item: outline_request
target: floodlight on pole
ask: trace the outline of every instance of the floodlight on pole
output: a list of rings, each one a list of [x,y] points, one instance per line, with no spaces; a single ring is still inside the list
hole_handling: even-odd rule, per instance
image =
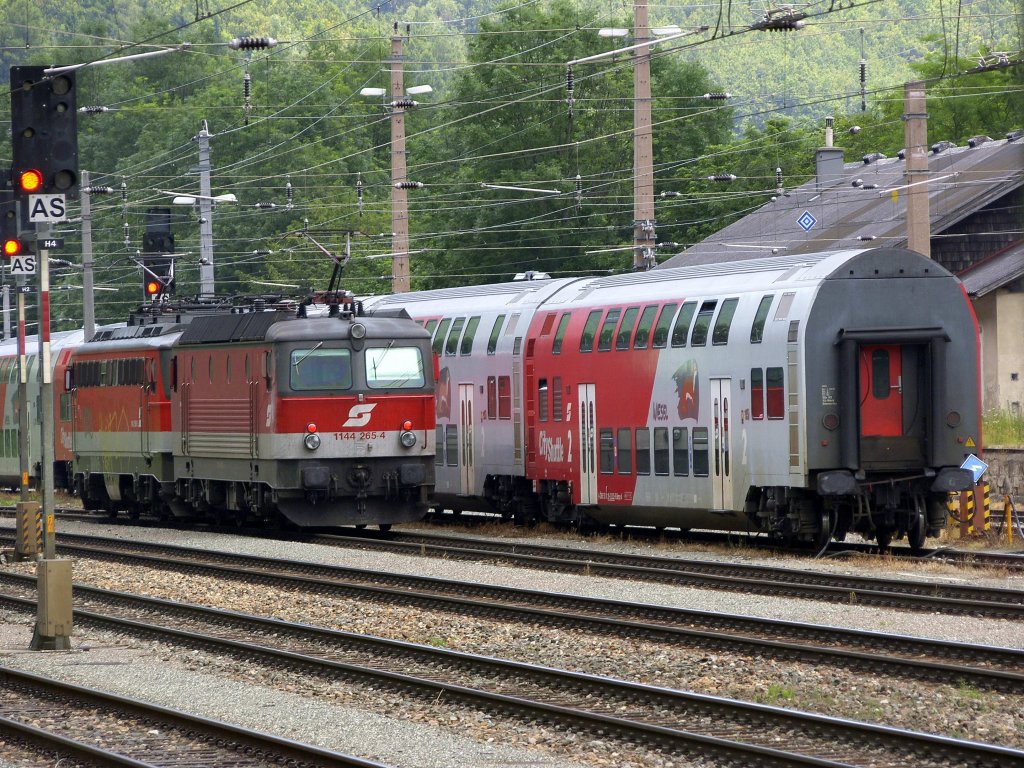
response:
[[[427,84],[422,85],[407,88],[405,92],[409,95],[416,95],[429,93],[433,92],[433,87]]]
[[[360,95],[367,97],[377,97],[384,96],[387,92],[385,88],[367,87],[360,90]]]

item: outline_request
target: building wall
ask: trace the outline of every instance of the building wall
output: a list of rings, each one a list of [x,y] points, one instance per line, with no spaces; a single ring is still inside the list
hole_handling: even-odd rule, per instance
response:
[[[1024,293],[1008,291],[1001,289],[996,292],[998,323],[998,362],[997,399],[998,407],[1018,416],[1024,416]]]
[[[980,329],[981,341],[981,367],[982,407],[985,412],[999,407],[999,390],[998,385],[1000,378],[998,369],[1000,336],[997,320],[997,293],[991,293],[975,300],[974,307]]]
[[[1020,239],[1020,223],[1024,216],[1024,187],[1008,194],[989,204],[931,239],[931,257],[952,272],[957,273],[985,258],[1009,246]]]

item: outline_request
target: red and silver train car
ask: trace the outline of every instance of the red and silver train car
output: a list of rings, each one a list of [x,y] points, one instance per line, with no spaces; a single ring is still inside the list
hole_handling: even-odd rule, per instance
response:
[[[490,510],[532,519],[765,532],[784,539],[822,544],[854,530],[883,544],[906,534],[917,547],[946,524],[946,493],[971,486],[973,477],[959,466],[981,441],[977,323],[959,281],[936,263],[905,249],[874,249],[800,255],[606,277],[543,280],[377,297],[366,306],[403,307],[431,332],[440,363],[436,433],[437,505],[448,508]]]
[[[2,438],[0,442],[0,485],[15,489],[21,486],[20,431],[19,362],[17,338],[0,342],[0,418],[2,422]],[[55,484],[62,488],[69,487],[72,446],[69,397],[59,385],[73,349],[82,342],[83,334],[80,330],[52,334],[51,354],[54,365],[54,394],[55,434],[54,438]],[[33,457],[28,463],[29,485],[34,485],[39,476],[40,448],[38,364],[38,342],[36,336],[26,339],[26,360],[28,391],[28,456]]]
[[[153,307],[135,314],[127,325],[100,329],[91,340],[68,350],[67,373],[54,387],[64,393],[73,457],[68,475],[87,508],[178,517],[244,521],[285,518],[298,526],[381,525],[421,519],[433,484],[434,374],[429,336],[407,317],[381,312],[376,316],[340,311],[300,317],[295,310]]]

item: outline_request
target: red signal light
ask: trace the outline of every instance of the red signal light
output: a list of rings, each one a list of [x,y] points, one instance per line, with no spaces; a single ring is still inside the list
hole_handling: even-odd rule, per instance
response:
[[[30,194],[38,193],[43,188],[43,176],[40,171],[33,169],[28,169],[21,173],[19,179],[19,187],[22,192]]]
[[[22,250],[22,243],[17,239],[11,238],[3,241],[2,252],[3,250],[3,256],[8,258],[16,256],[20,254]]]
[[[147,295],[152,296],[156,295],[161,291],[161,285],[158,281],[152,280],[146,282],[145,289]]]

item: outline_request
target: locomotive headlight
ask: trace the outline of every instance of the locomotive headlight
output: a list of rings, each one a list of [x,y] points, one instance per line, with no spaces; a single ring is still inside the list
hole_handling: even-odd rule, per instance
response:
[[[407,448],[411,448],[415,446],[417,442],[417,438],[415,434],[412,430],[413,424],[412,420],[405,420],[402,425],[402,431],[400,435],[400,441],[403,446]]]
[[[350,330],[350,334],[353,339],[360,340],[366,337],[366,327],[361,323],[352,323]]]
[[[317,431],[317,425],[311,421],[307,426],[307,434],[303,437],[303,442],[306,448],[310,450],[315,450],[319,448],[321,444],[321,439]]]

